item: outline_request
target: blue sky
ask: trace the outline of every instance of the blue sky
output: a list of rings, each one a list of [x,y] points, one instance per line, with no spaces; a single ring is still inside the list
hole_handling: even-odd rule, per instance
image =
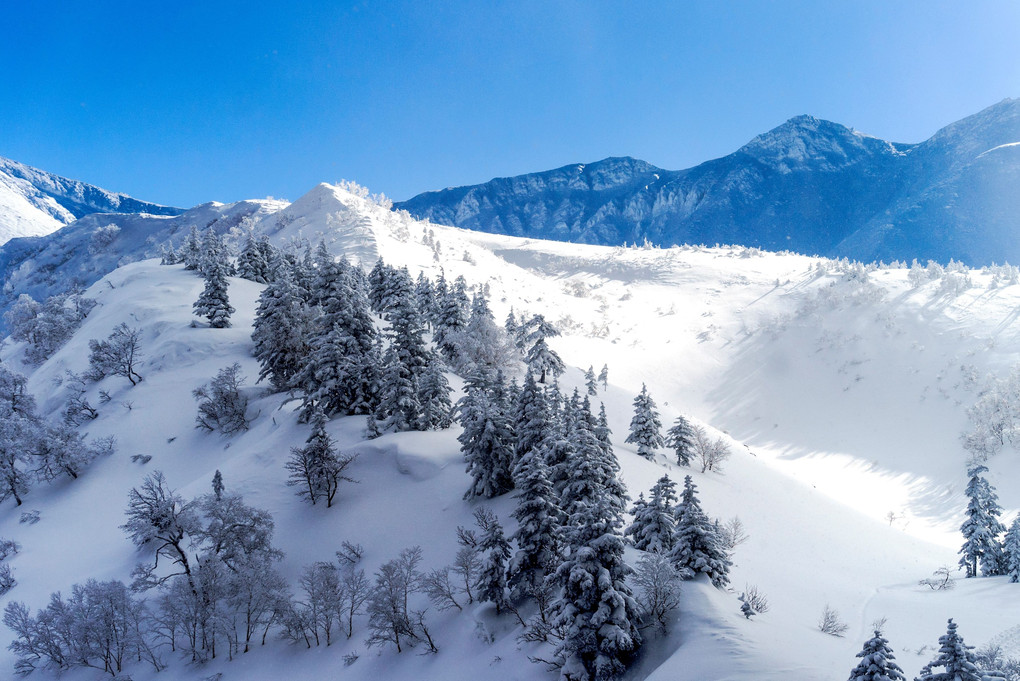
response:
[[[730,153],[754,136],[797,114],[810,113],[898,142],[920,142],[940,127],[1008,97],[1020,97],[1020,2],[861,1],[585,2],[217,2],[13,2],[4,7],[0,37],[0,155],[155,202],[182,206],[271,195],[295,199],[320,181],[352,180],[399,200],[423,191],[627,154],[672,170]]]

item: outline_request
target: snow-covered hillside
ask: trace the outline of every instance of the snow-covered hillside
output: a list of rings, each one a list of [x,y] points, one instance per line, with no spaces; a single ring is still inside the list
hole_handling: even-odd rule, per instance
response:
[[[908,676],[928,662],[950,616],[970,644],[999,643],[1009,655],[1020,655],[1016,617],[1020,587],[1002,578],[962,579],[955,590],[934,592],[916,583],[943,564],[955,565],[963,512],[966,457],[958,439],[986,374],[1004,375],[1018,359],[1020,289],[1011,270],[912,273],[740,248],[624,249],[518,239],[417,222],[349,186],[320,185],[290,206],[261,207],[251,225],[278,245],[323,237],[329,249],[369,267],[379,255],[395,266],[488,287],[496,317],[541,312],[564,332],[551,343],[570,367],[560,383],[569,389],[583,384],[583,369],[608,365],[610,387],[595,397],[606,404],[622,477],[633,498],[667,472],[676,482],[691,474],[712,517],[741,517],[750,538],[735,549],[731,592],[687,581],[679,618],[667,638],[651,637],[627,679],[714,680],[844,679],[876,620],[886,617],[885,632]],[[461,498],[469,483],[454,429],[435,433],[399,433],[364,442],[364,417],[336,418],[328,426],[343,450],[360,454],[334,508],[310,507],[283,483],[289,448],[304,443],[309,426],[296,423],[296,403],[249,386],[259,367],[252,357],[251,325],[261,285],[230,279],[234,327],[220,330],[190,323],[202,282],[195,274],[148,259],[112,270],[86,291],[100,303],[67,344],[39,367],[20,366],[22,347],[11,342],[0,353],[5,364],[24,371],[44,413],[56,417],[63,404],[62,375],[86,368],[89,338],[105,338],[121,321],[141,330],[143,382],[133,388],[122,378],[108,378],[88,390],[95,405],[100,387],[112,398],[86,427],[91,436],[116,435],[118,452],[93,464],[78,480],[34,488],[19,509],[9,499],[0,509],[0,534],[24,547],[10,562],[19,584],[3,598],[42,607],[50,594],[90,577],[127,580],[139,556],[121,529],[128,490],[157,468],[186,498],[205,493],[217,468],[230,488],[274,515],[285,574],[292,583],[312,560],[331,560],[343,540],[363,543],[369,573],[410,545],[422,545],[427,568],[448,564],[456,550],[456,526],[471,524],[475,507],[489,507],[511,528],[512,498],[466,502]],[[526,660],[536,650],[518,642],[515,621],[482,605],[433,615],[438,655],[365,648],[363,635],[311,650],[274,641],[250,653],[196,667],[168,654],[169,669],[157,675],[139,664],[131,678],[203,679],[221,671],[225,678],[552,679],[542,667]],[[734,453],[720,473],[679,468],[664,449],[650,462],[625,443],[633,398],[645,383],[667,422],[684,413],[725,439]],[[192,390],[235,361],[242,365],[256,418],[246,433],[227,437],[195,430]],[[1020,463],[1009,448],[988,462],[1008,519],[1020,508]],[[754,584],[770,598],[771,611],[746,621],[735,596]],[[844,639],[821,634],[815,624],[827,604],[850,626]],[[171,237],[178,246],[188,223],[184,220],[149,244]],[[39,510],[39,523],[18,523],[25,510]],[[0,669],[12,670],[13,655],[3,653]],[[31,277],[30,257],[16,276]],[[153,457],[145,465],[131,460],[136,453]]]
[[[0,245],[13,238],[46,235],[90,213],[143,213],[170,216],[182,213],[181,209],[140,201],[126,195],[107,191],[82,182],[61,177],[0,156]]]

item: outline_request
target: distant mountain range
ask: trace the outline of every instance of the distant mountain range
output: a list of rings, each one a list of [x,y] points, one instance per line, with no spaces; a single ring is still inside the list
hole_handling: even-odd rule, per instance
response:
[[[731,244],[863,260],[959,260],[975,266],[1020,259],[1020,100],[1008,99],[942,129],[924,143],[906,144],[885,141],[832,122],[801,115],[754,139],[730,155],[684,170],[668,171],[633,158],[613,158],[468,186],[425,193],[393,206],[430,221],[486,232],[605,245],[649,242],[664,246],[684,243]]]
[[[49,173],[0,156],[0,245],[13,238],[48,234],[86,215],[97,213],[146,214],[165,216],[180,215],[183,209],[144,202],[123,194],[110,192],[95,186]]]

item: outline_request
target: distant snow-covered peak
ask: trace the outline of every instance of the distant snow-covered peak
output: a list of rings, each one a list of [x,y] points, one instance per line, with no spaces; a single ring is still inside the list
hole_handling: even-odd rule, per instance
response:
[[[178,215],[182,209],[140,201],[124,194],[111,192],[83,182],[62,177],[0,156],[0,243],[19,237],[48,234],[88,214],[95,213],[144,213],[156,215]]]

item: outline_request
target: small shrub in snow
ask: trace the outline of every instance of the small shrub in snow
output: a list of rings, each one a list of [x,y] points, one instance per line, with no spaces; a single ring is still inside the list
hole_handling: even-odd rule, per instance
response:
[[[4,561],[18,553],[21,547],[18,543],[12,540],[0,538],[0,561]]]
[[[642,614],[643,628],[654,626],[661,632],[665,633],[671,620],[681,601],[681,588],[682,574],[672,564],[667,555],[652,552],[644,554],[639,561],[632,580],[636,600]]]
[[[19,523],[24,524],[33,525],[39,522],[40,518],[40,511],[36,510],[20,513]]]
[[[819,630],[823,633],[837,637],[843,637],[850,626],[841,620],[838,612],[826,603],[817,625]]]
[[[739,516],[735,516],[724,522],[718,522],[718,531],[721,542],[728,553],[732,553],[735,548],[748,540],[750,536],[746,531],[744,525]]]
[[[10,566],[4,562],[0,562],[0,596],[2,596],[9,592],[16,585],[16,581],[13,575]]]
[[[956,582],[952,575],[953,569],[948,566],[942,566],[934,572],[932,577],[926,578],[919,581],[919,585],[927,586],[933,591],[950,590],[955,588]]]
[[[95,229],[92,233],[89,240],[88,251],[91,256],[100,253],[114,241],[119,234],[121,230],[116,224],[109,224]]]
[[[711,439],[703,426],[693,425],[691,429],[694,458],[701,463],[701,472],[712,471],[721,472],[722,464],[732,455],[729,447],[722,438]]]
[[[770,608],[766,595],[755,585],[745,585],[745,591],[740,594],[739,599],[742,604],[740,609],[748,619],[753,615],[762,614],[768,611]]]
[[[197,427],[230,435],[248,429],[250,423],[246,417],[249,399],[240,393],[240,387],[244,380],[239,363],[235,363],[220,370],[213,381],[194,390],[192,394],[199,403],[196,419]]]

